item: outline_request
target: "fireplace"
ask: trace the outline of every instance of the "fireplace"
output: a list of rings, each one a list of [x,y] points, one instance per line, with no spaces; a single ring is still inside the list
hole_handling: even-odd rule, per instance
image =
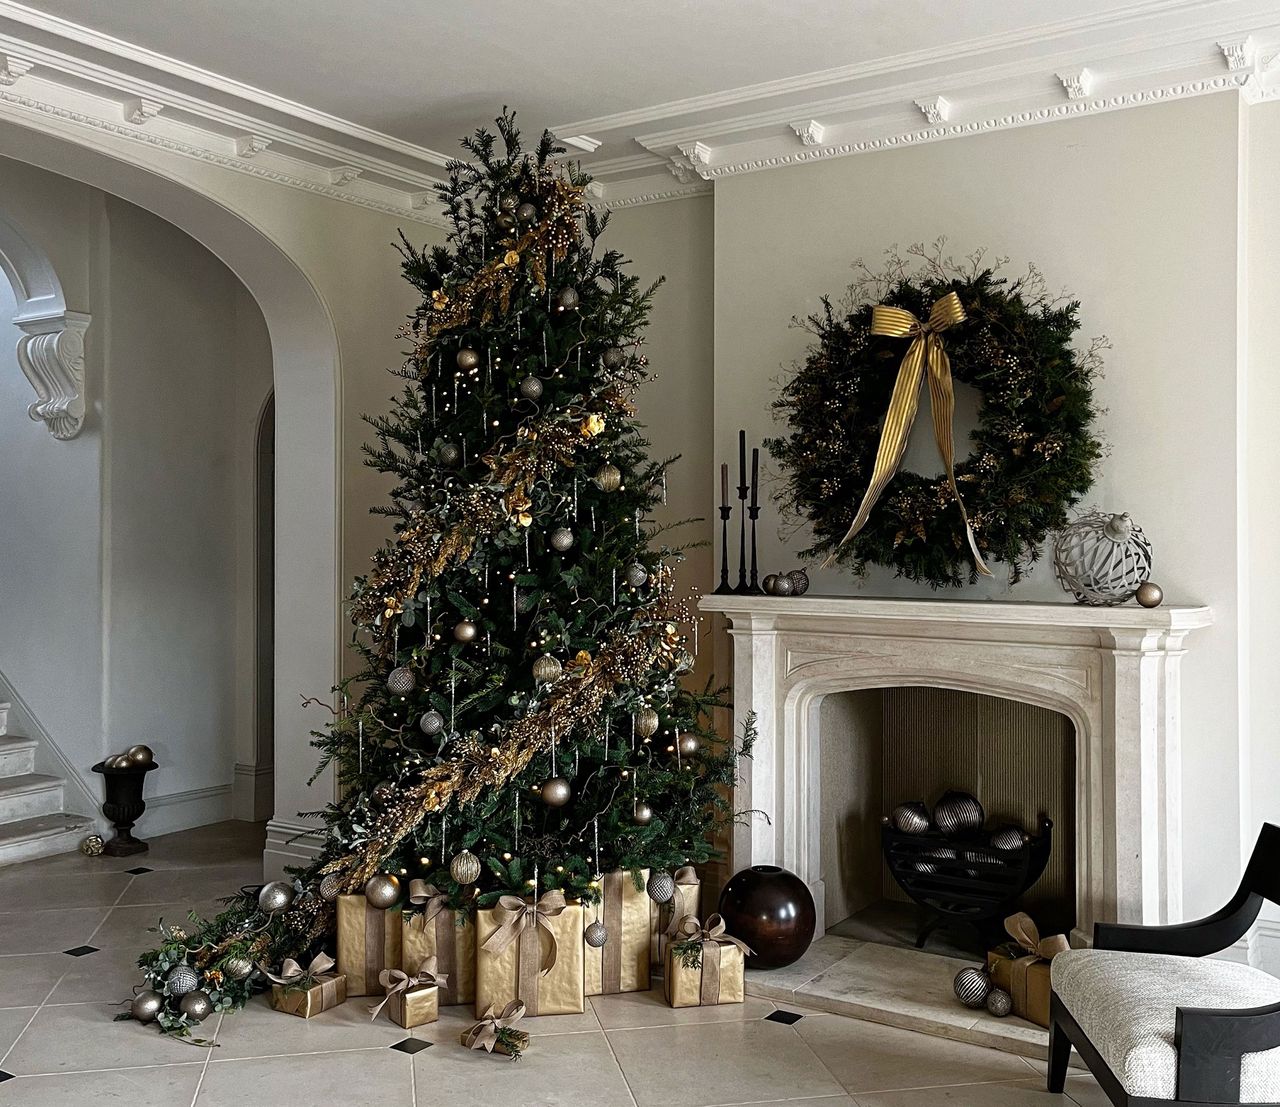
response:
[[[733,693],[737,726],[754,712],[758,734],[754,756],[742,765],[735,806],[763,811],[733,831],[731,870],[762,863],[779,864],[802,875],[814,893],[820,922],[831,926],[883,886],[878,817],[900,799],[936,800],[937,795],[885,795],[885,750],[906,759],[893,717],[932,707],[935,721],[968,710],[1003,723],[977,727],[976,744],[938,745],[914,758],[940,774],[960,773],[960,779],[937,777],[935,787],[966,786],[965,772],[978,773],[984,791],[1001,772],[1042,776],[1055,825],[1053,865],[1044,878],[1061,883],[1077,942],[1086,940],[1096,919],[1163,924],[1181,919],[1179,672],[1187,634],[1212,620],[1204,607],[1094,608],[1072,605],[816,597],[707,596],[700,608],[727,616],[733,643]],[[999,753],[1031,741],[1057,749],[1015,770]],[[850,801],[852,783],[878,774],[880,785],[868,800]],[[1005,791],[992,805],[1040,802]],[[909,727],[911,740],[927,741],[935,727]],[[839,827],[839,811],[860,812],[846,829]],[[1022,822],[1040,813],[1023,808]]]

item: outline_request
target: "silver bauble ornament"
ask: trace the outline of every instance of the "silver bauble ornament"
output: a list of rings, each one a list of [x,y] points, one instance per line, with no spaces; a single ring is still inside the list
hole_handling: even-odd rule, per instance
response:
[[[464,849],[452,858],[450,865],[450,875],[459,885],[468,885],[476,882],[481,874],[481,864],[477,856],[468,850]]]
[[[554,550],[562,553],[568,551],[574,544],[575,539],[572,531],[564,527],[560,527],[553,530],[549,537],[550,544]]]
[[[901,804],[895,807],[891,815],[891,820],[895,829],[902,833],[915,835],[927,833],[931,825],[929,813],[924,803],[919,801],[915,801]]]
[[[696,753],[700,747],[700,742],[697,735],[690,733],[680,734],[677,740],[677,748],[681,757],[689,757]]]
[[[1114,514],[1091,512],[1079,518],[1060,531],[1054,542],[1054,570],[1064,590],[1074,594],[1078,602],[1098,606],[1110,606],[1125,602],[1134,595],[1141,584],[1149,577],[1152,564],[1152,547],[1141,528],[1134,524],[1128,513]]]
[[[555,298],[555,302],[557,310],[564,311],[576,310],[580,302],[580,297],[578,292],[575,288],[567,287],[557,291]]]
[[[621,348],[615,347],[610,347],[603,352],[602,359],[603,363],[606,368],[614,369],[622,365],[625,359],[625,353]]]
[[[466,371],[479,367],[480,362],[480,355],[478,351],[470,348],[463,348],[458,351],[456,358],[456,362],[459,369]]]
[[[634,804],[632,815],[632,822],[638,826],[646,826],[652,821],[653,815],[652,809],[648,804],[641,801]]]
[[[497,217],[495,221],[499,229],[505,231],[509,231],[515,228],[517,221],[513,214],[506,212],[502,212]]]
[[[959,971],[953,980],[953,989],[958,999],[968,1008],[979,1009],[983,1007],[992,988],[991,978],[985,971],[975,968],[966,968]]]
[[[195,969],[184,963],[172,967],[166,977],[166,987],[170,996],[182,996],[196,989],[199,982],[198,976]]]
[[[330,902],[336,899],[341,892],[342,883],[338,873],[330,873],[323,878],[320,884],[319,893],[322,899]]]
[[[973,795],[950,789],[935,805],[933,813],[933,822],[937,829],[949,837],[961,837],[980,832],[985,821],[985,813],[979,801]]]
[[[1137,589],[1135,595],[1138,603],[1145,608],[1154,608],[1160,605],[1163,600],[1163,591],[1160,586],[1149,580],[1143,582]]]
[[[572,794],[571,787],[567,779],[561,776],[556,776],[547,780],[542,784],[540,793],[542,801],[549,807],[562,807],[568,803]]]
[[[775,589],[778,578],[778,574],[766,574],[761,583],[761,586],[765,594],[770,595],[775,594]]]
[[[543,383],[538,377],[530,375],[523,378],[519,384],[519,391],[524,398],[531,400],[537,400],[543,395]]]
[[[628,585],[634,588],[640,588],[648,581],[648,572],[644,565],[637,562],[629,565],[625,572],[625,578]]]
[[[164,997],[159,993],[150,989],[139,992],[134,998],[131,1003],[130,1013],[135,1020],[144,1023],[152,1022],[164,1007]]]
[[[798,569],[792,571],[787,574],[792,586],[792,593],[797,596],[804,595],[808,590],[810,586],[810,582],[807,573],[804,569]]]
[[[254,965],[249,959],[241,957],[233,957],[223,962],[222,970],[231,980],[238,981],[246,979],[254,970]]]
[[[991,1015],[1000,1018],[1008,1016],[1012,1010],[1012,998],[1009,992],[1002,989],[993,987],[987,996],[985,1002],[986,1008]]]
[[[423,734],[429,736],[435,736],[443,730],[445,723],[443,715],[434,709],[428,711],[421,717],[419,725]]]
[[[443,443],[439,450],[439,459],[441,464],[447,467],[451,468],[457,465],[461,459],[461,452],[459,447],[453,443]]]
[[[774,580],[772,594],[776,596],[789,596],[793,593],[794,589],[792,582],[788,574],[784,573],[779,573],[774,576]]]
[[[401,696],[407,696],[416,688],[416,676],[413,670],[406,666],[401,666],[392,670],[387,677],[386,685],[388,690],[392,695]]]
[[[610,463],[605,463],[598,468],[592,478],[593,483],[602,491],[609,493],[619,490],[622,482],[621,473],[617,467]]]
[[[400,882],[397,876],[390,873],[382,872],[374,875],[366,882],[364,890],[368,903],[376,909],[386,909],[391,907],[398,901],[400,894]]]
[[[635,732],[641,739],[652,737],[658,730],[660,723],[660,719],[656,710],[646,706],[638,710],[635,714]]]
[[[213,1003],[208,994],[202,990],[194,990],[184,995],[180,1001],[179,1006],[181,1014],[198,1022],[204,1021],[213,1011]]]
[[[998,828],[991,836],[990,845],[994,848],[1001,850],[1019,850],[1024,846],[1025,836],[1021,828],[1011,825]]]
[[[589,924],[584,931],[584,940],[587,946],[594,948],[602,948],[608,940],[608,932],[606,927],[599,919]]]
[[[104,847],[104,840],[99,834],[90,834],[80,841],[79,847],[80,851],[87,856],[99,856],[103,853]]]
[[[533,662],[532,675],[537,682],[544,683],[551,683],[559,679],[563,671],[561,663],[553,656],[549,654],[543,654]]]
[[[272,915],[288,909],[292,904],[296,894],[292,884],[284,881],[273,881],[264,885],[258,895],[258,904],[261,910],[268,915]]]
[[[463,643],[469,643],[475,640],[478,634],[478,626],[467,618],[458,622],[454,628],[453,633],[456,640]]]
[[[139,767],[148,766],[154,762],[154,754],[150,747],[144,744],[137,744],[129,748],[124,755],[132,766]]]
[[[657,870],[651,873],[646,885],[646,892],[652,901],[663,905],[671,901],[675,893],[675,885],[673,875],[664,871]]]
[[[529,202],[525,202],[518,205],[515,211],[517,219],[523,222],[531,222],[538,217],[538,210],[536,206]]]

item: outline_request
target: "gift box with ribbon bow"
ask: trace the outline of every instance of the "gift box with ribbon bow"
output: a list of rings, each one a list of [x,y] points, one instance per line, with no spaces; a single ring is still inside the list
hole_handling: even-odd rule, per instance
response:
[[[316,955],[305,969],[291,958],[286,958],[278,974],[263,968],[264,975],[272,982],[271,1005],[276,1010],[306,1018],[342,1004],[347,999],[346,976],[330,971],[336,966],[333,958],[322,952]]]
[[[475,998],[476,936],[474,922],[469,912],[449,908],[447,895],[434,885],[420,879],[413,879],[409,885],[409,902],[414,910],[405,912],[402,919],[401,967],[406,973],[415,974],[428,958],[434,957],[439,968],[440,977],[448,980],[439,989],[439,1005],[446,1006],[473,1003]]]
[[[724,921],[719,914],[712,914],[703,926],[694,916],[686,916],[679,920],[673,937],[667,947],[664,966],[664,988],[666,1001],[674,1008],[743,1002],[745,957],[753,952],[745,943],[727,933]]]
[[[337,901],[337,959],[339,971],[347,976],[347,994],[354,996],[383,994],[384,989],[379,976],[385,968],[400,968],[402,928],[398,910],[373,908],[363,894],[338,896]]]
[[[639,870],[639,888],[636,883],[636,873],[619,870],[605,874],[601,879],[601,903],[584,909],[584,925],[588,926],[598,920],[606,927],[607,939],[603,947],[585,946],[585,995],[596,995],[648,990],[650,986],[650,961],[655,907],[645,891],[648,869]]]
[[[513,1001],[505,1007],[500,1015],[495,1015],[493,1006],[487,1008],[480,1020],[462,1033],[460,1039],[462,1045],[469,1049],[482,1049],[490,1053],[496,1052],[517,1059],[528,1045],[530,1037],[526,1032],[514,1029],[514,1025],[525,1013],[525,1005],[517,1001]]]
[[[438,1021],[440,989],[447,984],[447,975],[437,972],[436,958],[432,956],[424,959],[416,973],[412,975],[397,969],[382,970],[379,980],[385,992],[384,998],[378,1003],[369,1006],[371,1019],[375,1019],[385,1006],[392,1021],[403,1028],[410,1029],[420,1025]]]
[[[675,936],[680,921],[686,916],[701,917],[700,906],[701,881],[693,866],[683,866],[674,873],[675,890],[672,899],[663,905],[652,905],[651,966],[663,966],[666,949]]]
[[[1053,957],[1069,948],[1068,939],[1061,934],[1041,938],[1034,922],[1027,913],[1019,912],[1005,919],[1005,929],[1013,940],[988,952],[987,964],[994,986],[1009,992],[1015,1014],[1048,1029],[1051,987],[1050,980],[1050,963]]]
[[[584,975],[583,908],[579,905],[568,905],[562,893],[552,889],[535,901],[504,894],[493,908],[476,912],[477,952],[475,1010],[504,1009],[514,1000],[521,1000],[530,1016],[584,1012]]]

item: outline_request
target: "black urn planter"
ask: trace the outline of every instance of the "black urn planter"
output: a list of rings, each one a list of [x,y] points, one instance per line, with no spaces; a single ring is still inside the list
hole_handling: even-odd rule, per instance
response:
[[[103,762],[96,763],[91,770],[104,776],[106,798],[102,805],[103,814],[112,821],[115,831],[114,837],[105,843],[103,852],[107,855],[121,857],[144,852],[149,849],[148,843],[133,836],[132,828],[145,810],[143,787],[146,773],[158,768],[158,764],[153,761],[145,765],[122,768],[109,767]]]
[[[746,960],[746,968],[780,968],[791,964],[802,956],[811,944],[816,927],[816,906],[807,885],[794,873],[774,865],[757,865],[740,871],[729,880],[721,894],[718,907],[728,933],[743,940],[754,952]]]

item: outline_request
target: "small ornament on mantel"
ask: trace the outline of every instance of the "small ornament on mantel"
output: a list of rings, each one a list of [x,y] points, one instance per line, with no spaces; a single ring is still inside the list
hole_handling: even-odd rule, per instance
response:
[[[1072,593],[1079,603],[1096,606],[1115,606],[1133,598],[1148,579],[1152,568],[1152,547],[1141,528],[1134,523],[1128,513],[1111,514],[1091,511],[1061,530],[1054,542],[1054,570],[1064,590]]]

